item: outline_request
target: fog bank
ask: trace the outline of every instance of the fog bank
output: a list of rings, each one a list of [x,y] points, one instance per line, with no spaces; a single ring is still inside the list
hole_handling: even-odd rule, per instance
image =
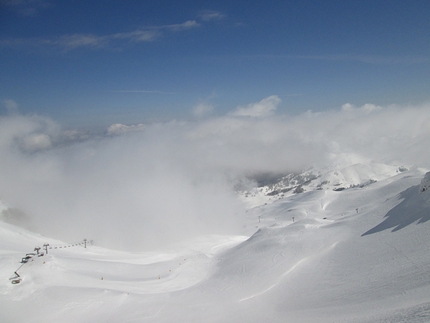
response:
[[[247,183],[254,178],[261,178],[261,174],[279,174],[299,171],[310,166],[322,167],[339,163],[378,162],[430,168],[430,104],[406,107],[395,106],[381,107],[369,104],[359,108],[346,103],[341,109],[319,113],[308,112],[299,116],[278,115],[275,108],[280,101],[275,95],[256,103],[242,106],[224,116],[191,122],[172,121],[168,123],[145,125],[113,125],[103,134],[94,135],[77,131],[65,131],[54,121],[44,117],[13,114],[0,118],[0,199],[10,206],[23,212],[28,223],[35,231],[67,241],[89,238],[106,247],[133,250],[153,249],[204,233],[233,233],[238,231],[237,219],[244,211],[235,196],[234,188],[237,183]]]

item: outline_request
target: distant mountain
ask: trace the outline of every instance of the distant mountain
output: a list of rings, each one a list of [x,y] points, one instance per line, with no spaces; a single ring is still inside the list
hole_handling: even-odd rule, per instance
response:
[[[327,190],[340,191],[356,187],[364,187],[372,184],[376,182],[399,174],[408,171],[407,167],[389,165],[374,163],[368,164],[357,164],[345,166],[336,165],[331,167],[321,168],[311,167],[300,173],[292,173],[269,180],[260,181],[262,184],[249,190],[238,191],[244,201],[254,206],[260,203],[265,203],[284,198],[293,194],[298,194],[306,191],[323,190]]]

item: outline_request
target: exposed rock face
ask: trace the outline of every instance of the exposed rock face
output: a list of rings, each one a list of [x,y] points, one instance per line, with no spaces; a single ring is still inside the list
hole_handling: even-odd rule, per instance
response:
[[[424,177],[422,181],[421,180],[420,188],[420,192],[423,192],[429,189],[430,187],[430,172],[427,172]]]

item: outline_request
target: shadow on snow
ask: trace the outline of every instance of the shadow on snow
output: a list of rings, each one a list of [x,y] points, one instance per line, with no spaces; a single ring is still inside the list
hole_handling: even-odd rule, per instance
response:
[[[380,232],[387,229],[394,228],[391,232],[396,232],[417,221],[417,225],[430,220],[430,198],[429,191],[420,193],[419,190],[419,185],[408,188],[399,194],[399,199],[403,199],[403,201],[392,209],[384,216],[385,220],[373,228],[361,235],[364,236]]]

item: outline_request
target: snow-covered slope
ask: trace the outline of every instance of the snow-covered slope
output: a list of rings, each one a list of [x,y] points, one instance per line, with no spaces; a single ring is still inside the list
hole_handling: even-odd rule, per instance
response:
[[[240,191],[240,196],[245,203],[250,206],[254,206],[275,201],[289,196],[307,191],[320,190],[331,190],[340,191],[351,188],[358,187],[363,187],[384,179],[391,177],[408,170],[406,167],[389,165],[374,163],[358,163],[350,165],[342,163],[323,168],[312,167],[305,171],[298,174],[294,173],[288,174],[268,183],[261,185],[250,190]]]
[[[242,215],[243,231],[234,236],[205,236],[163,252],[131,253],[108,250],[95,246],[54,249],[48,254],[24,265],[19,272],[23,280],[20,284],[12,285],[8,279],[19,266],[20,257],[42,243],[61,244],[13,225],[0,222],[0,277],[0,321],[7,322],[309,322],[430,322],[430,312],[430,191],[421,188],[428,187],[423,169],[406,170],[397,166],[371,165],[355,165],[347,167],[313,174],[314,178],[295,185],[302,185],[302,193],[286,192],[270,195],[271,200],[262,199],[270,191],[255,190],[262,195],[249,193],[247,199],[252,199],[255,206]],[[285,181],[271,191],[288,188]]]

